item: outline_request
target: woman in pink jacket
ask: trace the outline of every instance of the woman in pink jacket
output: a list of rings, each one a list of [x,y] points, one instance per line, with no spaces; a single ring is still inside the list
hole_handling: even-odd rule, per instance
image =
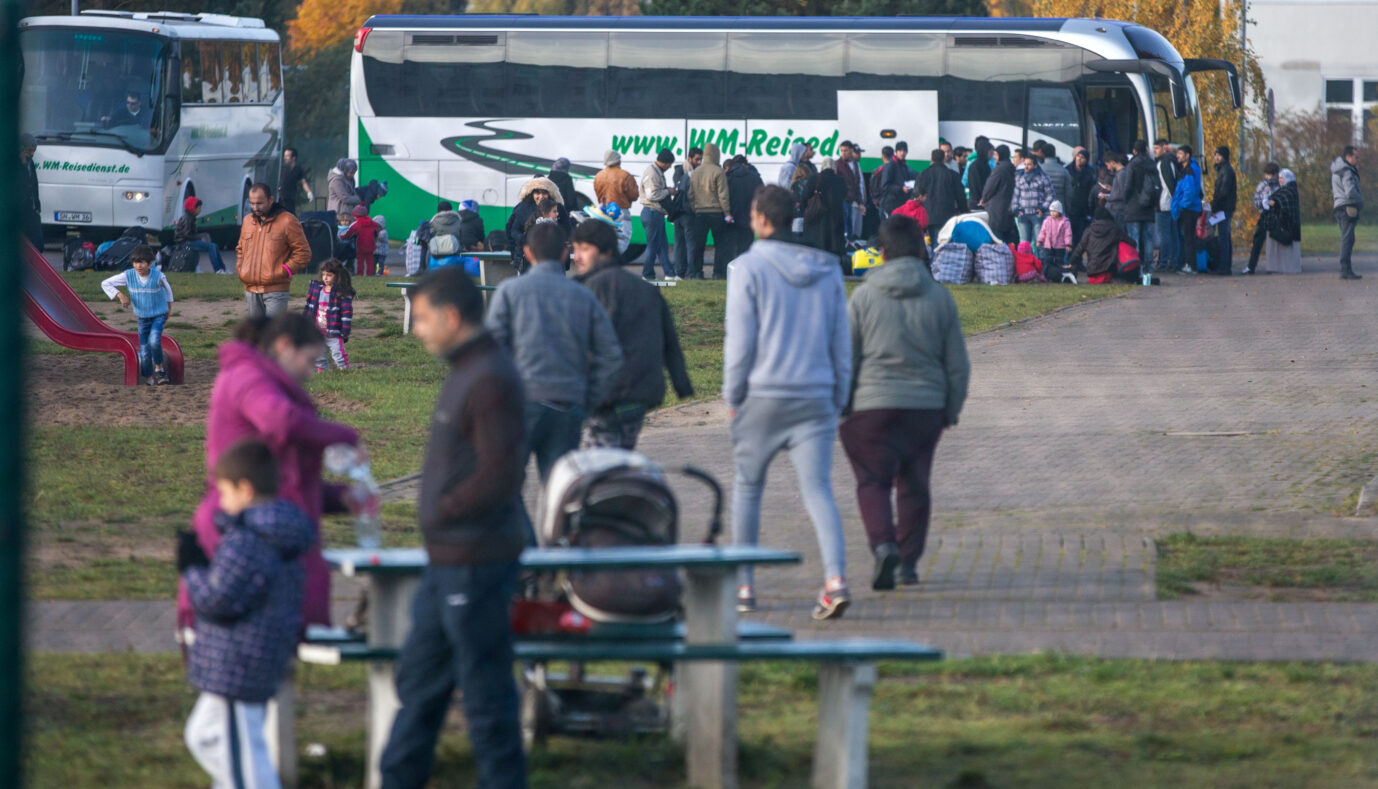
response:
[[[312,321],[301,313],[287,312],[272,318],[246,321],[236,333],[236,337],[219,348],[219,372],[214,384],[208,410],[206,444],[207,481],[205,494],[192,523],[205,554],[212,557],[221,537],[212,522],[219,498],[210,470],[222,452],[241,439],[256,437],[271,448],[280,466],[280,496],[298,506],[310,519],[317,535],[314,544],[301,558],[305,571],[303,624],[330,624],[330,569],[322,557],[319,535],[321,514],[348,511],[347,486],[322,483],[322,450],[335,443],[358,445],[358,434],[353,428],[321,419],[303,385],[315,371],[316,360],[325,350],[324,339]],[[178,593],[178,641],[195,619],[183,584]]]

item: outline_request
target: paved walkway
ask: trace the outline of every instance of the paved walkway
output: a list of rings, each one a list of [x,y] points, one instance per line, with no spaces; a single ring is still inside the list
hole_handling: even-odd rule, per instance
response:
[[[1378,264],[1369,257],[1361,283],[1343,283],[1316,260],[1305,265],[1326,272],[1293,277],[1216,278],[1168,276],[1165,283],[970,339],[974,370],[971,396],[960,425],[942,439],[933,479],[936,516],[919,588],[878,595],[867,588],[870,563],[845,457],[837,450],[833,483],[848,534],[848,558],[856,602],[843,621],[813,623],[808,612],[821,572],[811,526],[802,514],[787,458],[777,462],[765,495],[762,543],[800,551],[806,559],[801,567],[763,570],[758,577],[759,619],[793,628],[804,638],[833,634],[904,637],[930,642],[956,655],[1057,650],[1108,657],[1371,660],[1378,651],[1378,604],[1154,601],[1154,537],[1180,531],[1265,535],[1378,537],[1378,521],[1336,517],[1356,490],[1377,474],[1378,398]],[[160,651],[172,649],[170,602],[39,603],[31,608],[30,647],[37,651]],[[731,481],[726,409],[721,402],[708,401],[659,412],[644,431],[641,450],[666,463],[696,465]],[[707,501],[695,484],[676,483],[683,509],[681,539],[694,540],[704,525]]]

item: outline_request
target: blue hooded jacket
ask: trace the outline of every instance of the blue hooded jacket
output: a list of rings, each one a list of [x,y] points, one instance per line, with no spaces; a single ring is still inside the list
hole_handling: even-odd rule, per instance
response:
[[[1171,214],[1174,219],[1178,219],[1182,210],[1189,210],[1200,213],[1202,209],[1202,179],[1199,167],[1193,158],[1187,171],[1180,176],[1176,184],[1171,203]]]
[[[300,638],[304,572],[298,558],[316,539],[309,518],[296,506],[282,499],[250,508],[238,516],[216,513],[216,526],[224,535],[209,566],[191,566],[184,574],[190,601],[198,617],[188,661],[188,679],[195,688],[237,701],[259,703],[273,697]]]

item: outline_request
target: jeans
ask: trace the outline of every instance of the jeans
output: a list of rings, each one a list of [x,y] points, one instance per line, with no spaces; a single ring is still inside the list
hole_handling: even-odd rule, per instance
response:
[[[214,787],[252,786],[258,789],[280,789],[279,777],[269,753],[265,729],[267,704],[233,700],[216,694],[201,692],[184,729],[184,740],[194,759],[210,776]]]
[[[871,550],[884,543],[897,543],[902,567],[913,569],[923,554],[931,516],[930,477],[935,450],[943,430],[945,415],[943,409],[881,409],[854,412],[841,426],[840,437],[856,477],[858,503]],[[896,521],[891,504],[892,490],[898,514]]]
[[[164,359],[161,340],[165,324],[168,314],[163,314],[146,318],[138,318],[138,330],[140,375],[145,378],[153,375],[155,366],[161,369],[164,363]]]
[[[564,455],[578,448],[585,415],[584,409],[580,406],[561,408],[536,402],[527,402],[524,408],[524,419],[529,451],[535,454],[540,482],[545,483],[554,464]]]
[[[693,245],[689,276],[694,279],[702,274],[708,236],[711,231],[716,246],[721,244],[728,233],[730,226],[726,223],[724,213],[696,213],[693,218]],[[723,279],[726,275],[726,261],[720,258],[715,252],[715,258],[713,266],[713,279]]]
[[[287,311],[290,295],[288,291],[273,292],[260,294],[246,291],[245,298],[248,309],[248,317],[252,318],[267,317],[272,317]]]
[[[1144,269],[1148,269],[1153,259],[1155,228],[1155,223],[1143,221],[1141,222],[1125,222],[1125,231],[1134,243],[1139,255],[1140,262]]]
[[[715,272],[721,269],[725,272],[732,261],[746,252],[750,247],[754,239],[753,232],[748,228],[734,222],[733,224],[725,224],[720,235],[715,235],[714,268]]]
[[[209,257],[212,268],[215,272],[223,272],[226,270],[218,246],[209,241],[201,240],[195,240],[191,241],[183,242],[184,247],[206,253]]]
[[[673,222],[675,238],[673,253],[673,262],[676,275],[682,278],[689,276],[690,263],[694,258],[694,236],[692,214],[688,214]]]
[[[731,505],[734,544],[755,546],[759,541],[761,501],[768,467],[778,451],[787,450],[796,470],[801,496],[816,533],[824,568],[824,580],[845,576],[845,548],[839,511],[833,498],[831,480],[832,455],[838,420],[836,406],[827,399],[785,399],[748,397],[737,410],[730,427],[735,474]],[[742,569],[742,583],[750,585],[754,579],[752,567]]]
[[[1178,234],[1170,211],[1158,211],[1155,216],[1156,238],[1159,259],[1157,266],[1158,270],[1180,269],[1182,265],[1180,250],[1180,238]],[[1141,261],[1147,264],[1147,259],[1141,256]]]
[[[1339,262],[1342,267],[1351,265],[1352,250],[1355,244],[1355,229],[1359,219],[1358,215],[1350,218],[1344,207],[1335,208],[1334,212],[1341,234],[1341,240]]]
[[[660,261],[663,274],[668,277],[674,274],[671,261],[665,224],[665,214],[644,206],[640,214],[646,238],[646,247],[643,259],[642,278],[654,278],[656,261]]]
[[[1232,269],[1233,250],[1232,243],[1232,222],[1233,212],[1226,212],[1224,220],[1215,226],[1215,235],[1220,255],[1220,271],[1228,274]]]
[[[1020,214],[1016,218],[1020,242],[1027,241],[1033,245],[1037,246],[1036,241],[1043,222],[1043,216],[1036,214]]]
[[[510,602],[516,587],[518,571],[516,562],[497,565],[426,567],[412,605],[412,627],[397,661],[396,688],[400,706],[381,760],[382,785],[387,789],[419,789],[428,783],[432,771],[437,736],[445,720],[455,688],[459,688],[481,789],[523,789],[527,786],[525,757],[522,748],[517,691],[513,675],[513,643],[509,620]]]
[[[849,240],[861,237],[863,228],[864,217],[861,203],[845,203],[844,214],[844,233]]]

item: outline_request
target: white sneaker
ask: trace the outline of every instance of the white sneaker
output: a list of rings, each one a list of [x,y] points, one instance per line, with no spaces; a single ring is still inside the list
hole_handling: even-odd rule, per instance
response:
[[[1074,285],[1079,284],[1076,274],[1072,272],[1063,272],[1061,280],[1061,284],[1072,284]]]

